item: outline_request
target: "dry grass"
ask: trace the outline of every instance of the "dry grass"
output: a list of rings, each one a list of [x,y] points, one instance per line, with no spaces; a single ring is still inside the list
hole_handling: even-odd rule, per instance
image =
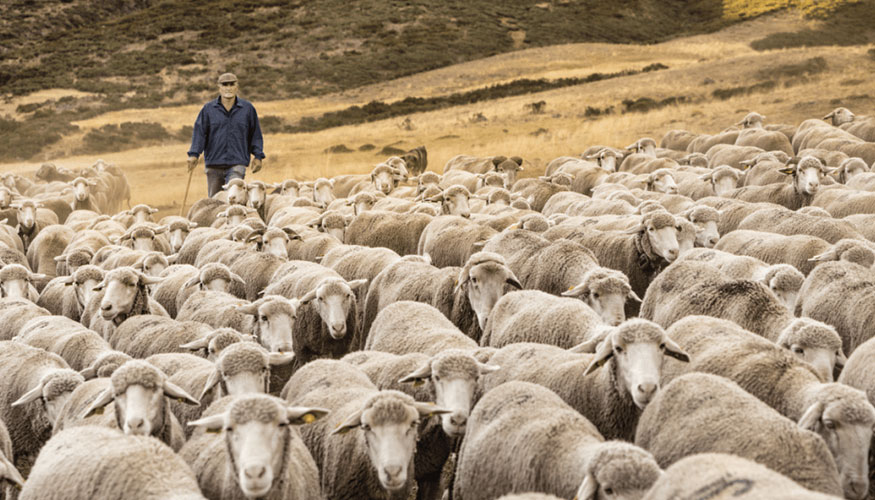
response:
[[[443,110],[410,115],[414,130],[401,129],[401,118],[307,134],[269,134],[265,139],[268,156],[263,172],[248,177],[274,182],[287,178],[309,179],[339,174],[368,172],[382,157],[373,152],[356,151],[363,145],[409,147],[427,145],[431,169],[440,172],[446,160],[459,153],[482,155],[522,155],[529,163],[525,175],[538,175],[549,160],[560,155],[578,154],[591,144],[624,146],[645,135],[659,140],[666,131],[678,128],[712,134],[738,121],[750,109],[765,114],[769,123],[798,123],[807,117],[822,116],[840,103],[852,109],[875,105],[875,98],[858,97],[872,91],[868,83],[875,63],[865,55],[868,47],[797,49],[755,53],[746,43],[766,33],[787,28],[797,17],[784,14],[766,19],[758,19],[712,35],[692,37],[652,46],[583,44],[523,51],[426,73],[324,98],[255,103],[261,115],[278,115],[288,122],[376,99],[389,100],[409,95],[428,96],[468,90],[519,78],[553,78],[635,69],[660,61],[671,69]],[[123,166],[133,187],[134,201],[164,208],[164,213],[175,213],[182,199],[188,177],[183,164],[188,144],[178,143],[107,155],[103,158]],[[773,92],[736,97],[723,101],[711,97],[713,90],[754,84],[759,73],[781,65],[802,62],[820,55],[830,63],[827,71],[804,80],[779,79]],[[170,131],[192,123],[199,107],[186,107],[116,112],[78,123],[84,129],[133,120],[159,121]],[[593,119],[583,117],[586,106],[621,109],[621,100],[647,97],[658,100],[674,96],[686,96],[689,102],[645,113],[612,114]],[[52,160],[61,165],[74,168],[90,165],[96,157],[68,156],[61,151]],[[206,183],[201,169],[196,170],[188,203],[206,195]],[[546,101],[546,113],[532,116],[524,105],[539,100]],[[3,171],[34,172],[37,164],[17,164],[0,166]],[[357,152],[344,154],[324,154],[325,149],[341,143]],[[488,121],[473,124],[470,119],[476,113],[482,113]],[[839,81],[858,82],[843,86],[835,84]]]

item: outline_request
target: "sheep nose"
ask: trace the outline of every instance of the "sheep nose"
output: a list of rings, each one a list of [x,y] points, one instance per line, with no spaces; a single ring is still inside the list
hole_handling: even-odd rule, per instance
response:
[[[848,487],[849,491],[846,492],[846,497],[854,499],[861,499],[866,498],[866,494],[868,493],[868,480],[853,480],[848,483]]]
[[[460,215],[465,218],[470,218],[470,212],[464,212]]]
[[[402,471],[402,467],[399,465],[394,465],[390,466],[385,466],[384,471],[390,480],[391,479],[395,478],[400,475]]]
[[[281,343],[276,346],[275,352],[289,352],[293,351],[293,347],[291,343]]]
[[[709,246],[710,247],[712,247],[716,245],[718,241],[718,237],[713,237],[708,240]]]
[[[130,430],[136,434],[143,430],[145,423],[144,419],[139,417],[135,417],[137,418],[132,418],[128,419],[127,423]]]
[[[456,412],[450,417],[450,421],[452,425],[459,427],[465,426],[467,421],[467,415],[460,412]]]
[[[668,258],[672,259],[676,258],[678,254],[678,249],[670,249],[666,252]]]
[[[112,309],[112,305],[108,303],[105,303],[100,305],[100,307],[102,311],[109,311]]]
[[[260,479],[265,475],[266,471],[266,467],[262,465],[248,465],[244,470],[245,475],[249,479]]]
[[[657,387],[655,383],[642,383],[637,386],[638,392],[647,397],[651,397],[656,390]]]

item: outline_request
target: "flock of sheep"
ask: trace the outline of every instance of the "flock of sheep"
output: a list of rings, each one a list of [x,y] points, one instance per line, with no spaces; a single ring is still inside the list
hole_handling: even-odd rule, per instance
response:
[[[0,499],[42,499],[496,499],[707,499],[727,496],[755,499],[875,498],[870,459],[875,397],[875,270],[875,120],[840,109],[797,126],[767,125],[757,112],[716,136],[669,130],[658,144],[647,137],[624,149],[600,146],[549,161],[543,176],[517,179],[519,171],[533,166],[521,158],[455,156],[440,175],[428,170],[424,146],[377,165],[370,174],[274,184],[234,179],[215,198],[196,201],[187,216],[152,220],[155,208],[130,204],[129,186],[121,169],[103,162],[74,173],[47,163],[31,179],[5,173],[0,188],[0,365]]]

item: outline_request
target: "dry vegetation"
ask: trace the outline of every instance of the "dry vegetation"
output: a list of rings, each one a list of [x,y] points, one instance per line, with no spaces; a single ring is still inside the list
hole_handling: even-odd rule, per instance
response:
[[[402,117],[306,134],[266,134],[266,169],[251,177],[273,182],[292,177],[306,179],[343,173],[365,173],[384,157],[374,153],[389,144],[403,149],[423,144],[427,145],[431,169],[439,171],[450,157],[459,153],[521,155],[531,163],[524,174],[537,176],[547,161],[559,155],[577,154],[593,143],[624,146],[645,135],[658,139],[668,130],[677,128],[714,133],[735,122],[751,109],[767,115],[767,122],[797,124],[805,118],[819,117],[840,104],[869,115],[875,100],[870,82],[875,62],[867,52],[872,46],[807,48],[755,52],[749,44],[767,34],[806,24],[797,14],[785,13],[749,21],[710,35],[700,35],[649,46],[582,44],[524,50],[323,97],[255,103],[261,116],[277,116],[289,122],[373,100],[391,101],[405,95],[432,96],[467,90],[520,78],[556,78],[638,69],[652,63],[665,63],[670,69],[408,116],[410,127],[402,127]],[[124,167],[133,186],[134,199],[173,212],[182,199],[187,177],[184,166],[186,142],[169,142],[163,145],[101,156]],[[171,133],[191,124],[199,106],[183,106],[175,108],[117,111],[76,123],[84,130],[131,121],[161,122]],[[46,157],[65,167],[81,167],[94,162],[96,155],[69,156],[76,146],[76,138],[66,138]],[[684,102],[646,112],[623,112],[623,101],[646,97],[655,101],[681,96]],[[763,82],[771,82],[764,90],[723,99],[715,97],[715,91],[749,88]],[[194,176],[189,202],[205,195],[205,179],[199,169]],[[39,163],[0,165],[0,169],[31,173]],[[526,105],[541,100],[546,102],[545,114],[532,114]],[[355,152],[326,155],[325,149],[342,144]],[[586,109],[613,109],[612,113],[595,116],[586,114]],[[361,145],[375,145],[377,150],[359,151]],[[479,112],[486,121],[472,120]]]

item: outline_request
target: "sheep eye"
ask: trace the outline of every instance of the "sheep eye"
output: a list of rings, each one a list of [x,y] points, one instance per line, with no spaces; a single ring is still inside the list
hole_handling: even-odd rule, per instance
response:
[[[804,350],[802,348],[793,346],[792,351],[797,354],[804,354]]]
[[[226,426],[225,431],[230,433],[231,432],[233,431],[233,427],[227,427]]]
[[[679,226],[676,226],[676,230],[679,231],[681,231],[681,226],[677,225]]]
[[[361,426],[362,430],[366,432],[370,432],[371,430],[371,429],[370,425],[366,424],[362,424]]]
[[[659,349],[661,350],[665,350],[666,348],[666,347],[665,343],[663,343],[659,345]]]
[[[648,231],[653,232],[654,230],[654,228],[653,227],[649,227],[648,230]]]
[[[437,375],[432,376],[434,377],[435,382],[439,382],[440,381],[440,377]]]
[[[411,424],[411,428],[417,428],[420,423],[420,421],[418,420],[414,420]]]
[[[617,354],[621,353],[623,352],[623,348],[619,346],[615,346],[614,349]]]
[[[599,293],[595,292],[593,294],[593,298],[598,299],[599,297]]]
[[[830,420],[826,420],[823,422],[825,427],[830,430],[835,430],[836,426],[835,422]]]
[[[607,495],[613,495],[613,493],[614,493],[612,488],[609,487],[604,489],[604,493]]]
[[[260,320],[264,322],[265,321],[267,321],[267,316],[265,315],[261,315],[260,318]]]

